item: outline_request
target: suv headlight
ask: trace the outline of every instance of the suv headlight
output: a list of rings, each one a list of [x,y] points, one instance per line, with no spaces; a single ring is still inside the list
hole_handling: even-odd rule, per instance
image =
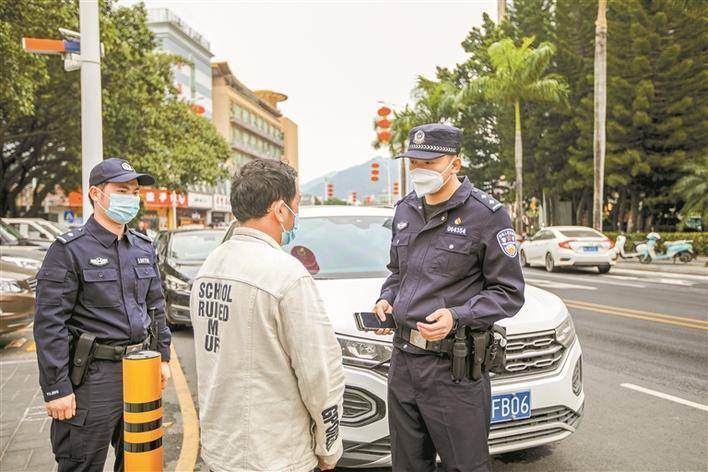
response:
[[[174,276],[168,274],[165,279],[167,288],[174,291],[189,292],[190,290],[190,284]]]
[[[19,293],[23,291],[23,289],[19,282],[13,279],[0,278],[0,293]]]
[[[2,260],[11,263],[23,268],[35,269],[39,269],[42,263],[38,260],[24,257],[8,256],[2,256]]]
[[[567,349],[572,345],[576,337],[575,329],[570,314],[568,314],[564,320],[555,330],[555,335],[556,341],[562,345]]]
[[[337,337],[342,350],[343,364],[351,366],[369,368],[390,361],[393,346],[387,343],[372,342],[374,341],[338,336]]]

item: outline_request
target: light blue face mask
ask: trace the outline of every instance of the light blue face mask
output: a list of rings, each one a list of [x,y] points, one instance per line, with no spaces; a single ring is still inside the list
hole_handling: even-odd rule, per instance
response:
[[[140,197],[136,195],[107,194],[101,191],[104,195],[108,195],[110,200],[109,208],[107,209],[97,202],[96,203],[105,211],[107,216],[116,223],[122,224],[126,224],[133,220],[139,211],[140,205]]]
[[[286,207],[294,216],[294,222],[293,226],[291,230],[286,230],[282,223],[280,223],[282,229],[281,238],[281,246],[286,246],[292,242],[295,238],[296,234],[299,229],[299,215],[294,212],[285,202],[284,204]]]

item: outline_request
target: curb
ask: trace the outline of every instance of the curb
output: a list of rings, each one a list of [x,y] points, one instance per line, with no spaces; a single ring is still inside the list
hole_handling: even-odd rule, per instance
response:
[[[179,361],[174,345],[172,344],[170,366],[173,380],[177,394],[183,426],[183,435],[179,458],[175,467],[175,472],[191,472],[195,470],[196,463],[198,459],[199,445],[199,423],[195,407],[187,381]]]

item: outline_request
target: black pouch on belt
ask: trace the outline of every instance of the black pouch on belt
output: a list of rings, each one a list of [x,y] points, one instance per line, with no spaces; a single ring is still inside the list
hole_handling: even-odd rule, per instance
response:
[[[486,351],[486,357],[484,363],[485,370],[493,372],[493,373],[502,374],[506,372],[506,350],[507,342],[506,331],[504,327],[494,324],[489,333],[490,337],[490,341]]]
[[[84,382],[88,366],[91,362],[96,339],[96,335],[89,333],[82,333],[75,342],[73,353],[70,366],[70,379],[72,384],[76,387],[80,386]]]
[[[470,377],[473,380],[478,380],[482,378],[484,362],[486,353],[486,349],[489,336],[487,331],[483,331],[481,332],[472,332],[472,343],[473,347]]]

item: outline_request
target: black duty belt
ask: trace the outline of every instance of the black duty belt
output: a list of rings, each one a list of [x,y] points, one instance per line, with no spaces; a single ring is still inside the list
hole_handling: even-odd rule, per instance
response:
[[[142,342],[137,344],[118,346],[96,343],[94,347],[93,355],[93,359],[98,360],[120,361],[125,356],[133,352],[143,350],[149,348],[149,339],[147,339]]]
[[[454,345],[454,338],[447,338],[437,341],[428,341],[424,339],[418,330],[406,328],[407,327],[401,327],[396,329],[395,334],[396,337],[417,347],[424,350],[436,353],[451,353]]]

